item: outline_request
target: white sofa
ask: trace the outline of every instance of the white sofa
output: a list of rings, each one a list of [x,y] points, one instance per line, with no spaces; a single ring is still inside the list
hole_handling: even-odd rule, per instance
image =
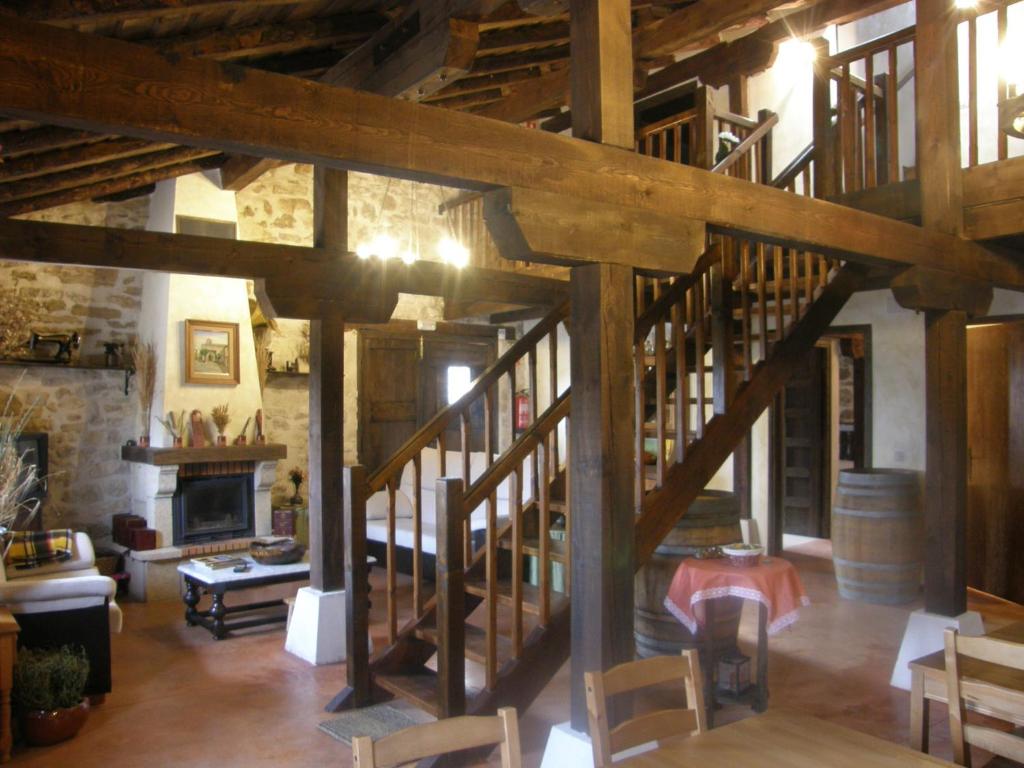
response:
[[[83,532],[76,532],[73,537],[71,560],[22,570],[9,567],[1,571],[0,600],[13,614],[21,627],[19,643],[36,646],[76,643],[84,646],[90,659],[91,669],[85,692],[96,697],[110,691],[110,634],[121,632],[123,620],[122,613],[115,600],[116,584],[113,579],[100,575],[95,565],[95,552],[89,536]]]
[[[436,554],[436,481],[440,476],[440,456],[437,448],[425,448],[421,454],[421,513],[422,552],[432,555]],[[415,488],[413,463],[409,462],[404,469],[399,487],[396,491],[396,546],[411,549],[413,545],[413,501]],[[367,536],[370,541],[387,543],[387,529],[388,493],[383,489],[367,500]],[[499,526],[508,519],[511,479],[507,477],[498,487],[496,495]],[[446,476],[462,478],[462,457],[460,451],[446,451]],[[474,482],[486,469],[486,454],[482,452],[470,452],[470,482]],[[528,459],[523,466],[523,503],[532,499],[532,476],[531,463]],[[471,531],[486,530],[486,504],[482,504],[471,514]]]

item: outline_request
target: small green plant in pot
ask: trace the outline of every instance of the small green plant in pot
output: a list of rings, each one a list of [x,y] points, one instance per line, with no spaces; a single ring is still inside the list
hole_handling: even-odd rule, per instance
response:
[[[39,746],[54,744],[73,737],[83,725],[88,714],[88,706],[84,698],[84,690],[89,671],[89,662],[83,647],[64,646],[59,648],[41,649],[24,648],[19,651],[14,670],[12,697],[17,710],[23,718],[23,734],[30,745]]]

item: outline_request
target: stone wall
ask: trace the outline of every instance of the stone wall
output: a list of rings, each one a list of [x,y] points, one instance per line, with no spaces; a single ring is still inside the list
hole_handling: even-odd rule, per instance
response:
[[[4,403],[13,391],[17,408],[33,407],[27,429],[49,433],[49,494],[44,509],[43,525],[84,529],[97,539],[109,535],[110,514],[129,509],[128,467],[120,459],[120,445],[127,439],[138,436],[140,427],[135,393],[124,396],[124,375],[119,371],[33,366],[4,365],[0,367],[0,399]],[[140,312],[142,273],[120,270],[52,266],[0,261],[0,291],[5,297],[15,293],[37,303],[41,312],[30,326],[39,332],[80,332],[82,340],[75,362],[94,364],[103,362],[103,341],[129,341],[134,336]],[[55,222],[142,229],[148,216],[148,197],[125,202],[104,204],[78,203],[24,217]]]

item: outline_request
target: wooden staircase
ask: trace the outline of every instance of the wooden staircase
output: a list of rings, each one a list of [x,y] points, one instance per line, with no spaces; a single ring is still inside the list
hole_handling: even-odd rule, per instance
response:
[[[499,706],[528,707],[569,655],[571,502],[568,495],[571,464],[568,449],[571,392],[558,386],[559,329],[567,321],[568,305],[561,305],[544,318],[473,384],[469,392],[429,422],[352,496],[355,501],[381,490],[389,492],[389,537],[386,562],[387,644],[369,663],[368,689],[352,701],[368,703],[372,691],[406,698],[436,717],[492,712]],[[636,564],[640,567],[786,383],[792,363],[807,353],[863,279],[863,270],[822,256],[717,234],[692,274],[665,280],[636,276],[637,490]],[[413,576],[400,589],[395,554],[395,490],[406,464],[412,466],[418,489],[423,451],[434,444],[441,452],[441,474],[464,478],[437,481],[436,578],[424,573],[419,493],[414,500]],[[513,422],[509,396],[523,383],[530,398],[532,424],[498,452],[501,407]],[[454,464],[446,452],[447,436],[456,424],[461,438]],[[487,466],[475,470],[469,449],[474,443],[483,445]],[[474,539],[467,510],[487,520],[483,535]],[[354,601],[356,626],[368,627],[368,615]],[[525,571],[529,557],[537,564],[533,584]],[[499,514],[501,496],[508,500]]]

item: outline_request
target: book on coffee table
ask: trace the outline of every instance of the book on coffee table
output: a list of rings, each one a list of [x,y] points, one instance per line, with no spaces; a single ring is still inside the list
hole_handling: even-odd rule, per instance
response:
[[[246,559],[233,555],[228,555],[222,554],[199,557],[190,559],[192,563],[213,570],[217,570],[225,568],[232,568],[239,565],[247,564]]]

